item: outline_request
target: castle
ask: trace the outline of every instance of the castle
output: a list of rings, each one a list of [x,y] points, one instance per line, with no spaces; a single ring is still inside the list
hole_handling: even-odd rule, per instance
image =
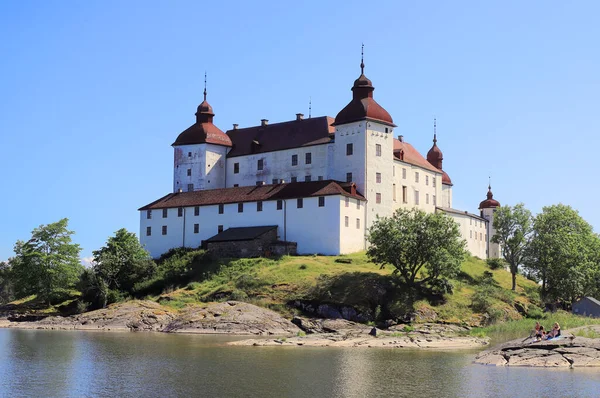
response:
[[[204,242],[223,242],[255,239],[270,231],[273,240],[296,243],[298,253],[336,255],[366,250],[366,233],[378,216],[390,216],[397,208],[416,208],[429,212],[444,212],[458,223],[470,253],[481,258],[500,257],[500,246],[492,242],[494,210],[501,205],[495,200],[489,186],[486,200],[480,202],[479,215],[452,209],[452,181],[443,168],[443,154],[438,146],[434,123],[433,145],[425,158],[401,136],[394,138],[395,125],[391,116],[373,97],[374,87],[364,73],[364,63],[361,59],[361,75],[354,81],[351,100],[334,118],[326,116],[305,118],[299,112],[294,120],[271,124],[264,118],[258,126],[241,128],[236,124],[225,133],[212,122],[215,115],[207,100],[206,86],[204,92],[204,100],[197,108],[195,123],[180,134],[172,145],[174,149],[173,192],[139,209],[140,213],[140,241],[154,258],[175,247],[198,247]]]

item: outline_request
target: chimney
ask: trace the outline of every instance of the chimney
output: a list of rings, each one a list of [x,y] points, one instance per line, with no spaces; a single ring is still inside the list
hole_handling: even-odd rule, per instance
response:
[[[268,119],[261,119],[261,126],[267,126],[268,124]]]
[[[357,184],[353,183],[351,185],[351,193],[352,195],[356,195],[356,185]]]
[[[399,135],[398,138],[399,141],[402,142],[403,142],[403,135]]]
[[[304,114],[300,113],[297,113],[296,115],[296,119],[297,121],[305,119],[304,118]]]
[[[239,125],[236,123],[234,123],[233,126],[233,130],[237,130]]]

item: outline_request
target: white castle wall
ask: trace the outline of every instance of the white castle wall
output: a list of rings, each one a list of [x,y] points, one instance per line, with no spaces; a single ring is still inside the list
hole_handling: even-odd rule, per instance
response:
[[[460,233],[467,243],[466,249],[474,256],[484,259],[487,259],[487,221],[468,213],[461,214],[446,212],[440,210],[455,220],[459,225]]]
[[[435,207],[440,205],[441,193],[442,195],[441,173],[437,173],[421,167],[397,160],[394,160],[394,165],[392,190],[393,192],[395,183],[396,199],[394,202],[394,209],[401,208],[417,208],[430,213],[435,211]],[[406,201],[403,200],[403,187],[406,187]],[[416,192],[419,192],[419,204],[416,203]],[[417,182],[416,176],[417,172],[419,177]]]
[[[268,184],[272,184],[274,179],[290,182],[292,177],[296,177],[298,182],[304,182],[306,176],[310,175],[312,181],[316,181],[320,177],[328,180],[328,144],[310,146],[278,151],[227,158],[227,168],[226,187],[232,187],[237,184],[239,186],[249,186],[256,185],[257,181],[262,181]],[[298,162],[296,166],[292,166],[292,156],[297,154]],[[306,154],[311,153],[311,163],[306,165]],[[258,170],[258,160],[263,159],[263,170]],[[234,173],[235,162],[239,164],[239,173]]]
[[[210,144],[197,144],[193,145],[183,145],[174,147],[174,169],[173,192],[177,192],[180,189],[186,193],[190,184],[193,184],[193,190],[197,190],[223,188],[225,181],[225,170],[227,147]]]

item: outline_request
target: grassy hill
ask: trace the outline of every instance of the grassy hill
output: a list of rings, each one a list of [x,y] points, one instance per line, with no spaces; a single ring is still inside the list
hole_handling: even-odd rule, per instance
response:
[[[352,307],[366,319],[373,321],[397,318],[437,322],[463,324],[471,326],[486,325],[496,321],[521,319],[528,314],[538,317],[541,313],[536,283],[521,276],[517,277],[517,292],[510,291],[511,274],[504,270],[491,270],[484,261],[472,256],[464,262],[460,274],[452,283],[454,287],[452,294],[430,296],[399,286],[390,269],[382,269],[369,262],[364,252],[345,256],[289,256],[277,260],[260,258],[218,261],[210,266],[212,272],[203,275],[200,281],[192,282],[183,288],[150,297],[166,305],[179,308],[191,303],[230,299],[245,301],[289,314],[299,311],[289,304],[304,302],[327,304],[339,307]]]

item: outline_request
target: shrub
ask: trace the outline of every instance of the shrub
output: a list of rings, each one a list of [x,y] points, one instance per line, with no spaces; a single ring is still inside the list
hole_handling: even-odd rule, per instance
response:
[[[490,258],[486,260],[487,265],[493,270],[504,268],[507,266],[506,261],[500,258]]]
[[[486,313],[491,307],[493,302],[492,301],[491,292],[487,289],[483,289],[479,291],[472,295],[471,303],[471,307],[475,312],[482,313]]]
[[[303,264],[302,263],[299,267],[300,270],[304,270],[307,269],[307,265]]]
[[[541,319],[544,318],[544,313],[542,309],[538,307],[534,306],[530,306],[528,309],[527,314],[526,313],[527,318],[537,319]]]
[[[109,289],[107,293],[106,301],[106,305],[118,302],[124,301],[126,297],[125,293],[115,290]]]
[[[72,293],[70,290],[64,289],[55,289],[50,294],[49,293],[48,300],[51,305],[56,305],[61,303],[72,298]]]

